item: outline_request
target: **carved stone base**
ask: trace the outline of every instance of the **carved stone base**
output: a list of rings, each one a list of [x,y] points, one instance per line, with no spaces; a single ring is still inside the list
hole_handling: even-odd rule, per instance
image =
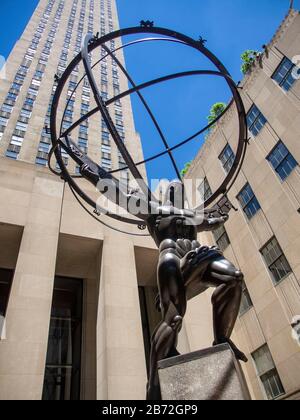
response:
[[[189,354],[172,358],[159,362],[159,374],[162,397],[162,400],[249,400],[251,399],[248,389],[240,364],[236,359],[229,345],[226,344]]]

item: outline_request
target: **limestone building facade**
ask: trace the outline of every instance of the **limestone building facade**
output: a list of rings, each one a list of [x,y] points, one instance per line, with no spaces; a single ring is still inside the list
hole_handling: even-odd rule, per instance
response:
[[[233,189],[228,196],[238,211],[231,213],[231,217],[225,228],[217,231],[214,235],[207,235],[205,241],[211,244],[217,242],[227,258],[235,263],[245,274],[245,285],[240,317],[235,331],[236,339],[247,352],[249,360],[245,370],[255,398],[300,398],[300,379],[299,366],[300,356],[299,335],[296,331],[300,310],[300,217],[300,171],[299,167],[300,155],[299,141],[300,125],[300,103],[299,62],[300,18],[299,12],[291,10],[282,23],[270,43],[264,46],[264,50],[240,84],[240,90],[247,113],[249,133],[249,147],[242,170]],[[238,128],[236,110],[233,105],[228,113],[215,126],[194,161],[187,177],[205,179],[207,195],[218,186],[232,165],[237,144]]]

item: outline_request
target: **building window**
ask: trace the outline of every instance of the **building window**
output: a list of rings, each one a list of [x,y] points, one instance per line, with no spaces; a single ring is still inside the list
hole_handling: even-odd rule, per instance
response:
[[[21,117],[30,118],[31,116],[31,111],[28,110],[23,108],[24,109],[21,109],[20,115]]]
[[[111,154],[111,147],[106,145],[102,145],[101,148],[102,152],[105,153]]]
[[[82,280],[63,278],[56,278],[55,281],[49,335],[48,347],[43,394],[43,400],[80,400],[80,395],[81,348],[82,330],[83,285]]]
[[[11,159],[17,160],[20,150],[21,149],[20,146],[10,145],[9,145],[7,150],[5,154],[5,156]]]
[[[32,106],[34,105],[34,100],[33,98],[29,98],[27,97],[24,103],[25,105]]]
[[[14,106],[10,105],[4,103],[1,108],[1,111],[4,112],[11,113],[13,109],[13,107]]]
[[[87,113],[89,110],[89,104],[83,103],[81,105],[81,111]]]
[[[260,380],[266,394],[266,396],[269,400],[273,400],[285,394],[285,391],[273,360],[272,356],[268,347],[268,345],[265,345],[259,349],[252,354],[252,357]]]
[[[110,170],[112,168],[112,164],[111,159],[103,158],[102,158],[101,162],[101,166],[106,169]]]
[[[281,87],[286,91],[289,91],[294,83],[295,83],[296,79],[293,75],[293,72],[296,66],[297,65],[293,64],[291,60],[285,57],[282,61],[279,66],[274,73],[272,77],[272,79],[276,81],[279,85]]]
[[[16,160],[18,156],[17,153],[13,152],[7,151],[5,154],[6,157],[12,159]]]
[[[240,311],[240,316],[242,316],[246,313],[253,307],[253,303],[245,282],[243,282],[242,298],[241,302]]]
[[[22,86],[21,84],[14,82],[13,84],[12,82],[11,88],[16,90],[19,91],[20,91],[20,90]]]
[[[105,140],[110,140],[110,136],[108,132],[102,131],[102,141]]]
[[[13,277],[13,271],[11,270],[0,269],[0,333],[1,331],[1,317],[2,319],[5,317],[7,309],[10,293]]]
[[[229,173],[234,163],[235,159],[235,155],[230,145],[228,143],[222,152],[219,157],[219,159],[221,162],[226,173]]]
[[[88,134],[88,127],[84,125],[80,125],[79,131],[81,132],[79,133]]]
[[[228,235],[224,226],[222,226],[217,229],[213,231],[213,234],[216,242],[219,248],[222,252],[225,251],[230,244],[230,241]]]
[[[277,284],[286,277],[292,272],[291,268],[278,242],[276,238],[274,237],[262,248],[261,252],[268,267],[271,273],[273,281],[275,285]]]
[[[13,133],[14,136],[19,138],[22,139],[25,137],[26,133],[26,131],[22,130],[24,129],[20,130],[16,128]]]
[[[203,202],[207,201],[212,195],[212,191],[210,187],[209,183],[206,177],[205,177],[203,181],[199,187],[199,191]]]
[[[35,163],[38,165],[45,166],[47,166],[48,162],[48,151],[44,151],[39,149],[39,150],[37,154],[36,161]]]
[[[283,181],[287,178],[298,164],[287,148],[281,140],[279,142],[267,158],[276,172]]]
[[[6,125],[7,127],[8,119],[7,118],[1,117],[0,118],[0,125],[5,127]]]
[[[107,153],[102,151],[102,161],[104,161],[104,160],[108,162],[109,161],[111,161],[111,153]]]
[[[25,132],[27,131],[28,125],[29,124],[25,123],[18,121],[16,125],[16,130],[22,131]]]
[[[12,101],[14,103],[16,102],[17,96],[16,94],[9,92],[7,96],[7,100]]]
[[[39,91],[30,87],[27,92],[32,95],[33,95],[37,96],[38,92]]]
[[[86,148],[88,143],[88,140],[83,138],[79,138],[78,141],[78,143],[79,147],[83,147]]]
[[[266,118],[263,115],[259,110],[256,105],[253,105],[247,115],[247,119],[249,130],[253,135],[253,136],[257,136],[267,122]]]
[[[249,219],[251,219],[261,208],[259,203],[250,185],[248,183],[237,197],[241,205],[243,210]]]
[[[49,153],[50,145],[48,143],[40,142],[38,151],[41,152],[49,154],[47,153]]]

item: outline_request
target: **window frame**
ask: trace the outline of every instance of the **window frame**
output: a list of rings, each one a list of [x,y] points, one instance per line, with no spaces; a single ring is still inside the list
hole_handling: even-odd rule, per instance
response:
[[[278,285],[293,273],[293,271],[290,264],[286,257],[284,252],[281,247],[275,235],[260,249],[260,254],[261,254],[266,266],[267,267],[271,277],[274,287]],[[273,272],[271,269],[272,265],[273,266],[282,259],[282,256],[284,259],[288,266],[290,271],[277,281]],[[276,241],[278,247],[280,252],[280,255],[275,258],[272,262],[273,263],[269,264],[266,257],[264,253],[264,250],[274,241]]]
[[[244,316],[247,313],[254,307],[253,301],[248,288],[245,282],[246,281],[243,281],[242,292],[242,299],[239,314],[240,317]],[[242,309],[243,298],[247,300],[248,307]],[[250,305],[249,303],[250,301]]]
[[[247,114],[247,117],[248,129],[253,136],[256,137],[257,137],[267,123],[267,120],[264,115],[260,110],[254,102]],[[258,114],[255,118],[251,124],[249,121],[249,117],[253,112],[256,108],[257,112],[258,110]],[[258,131],[257,124],[259,122],[261,126],[259,130]],[[262,121],[260,120],[262,117]]]
[[[4,103],[3,104],[1,108],[1,111],[4,112],[10,113],[11,114],[13,110],[14,107],[11,105]]]
[[[9,119],[5,117],[0,116],[0,125],[4,126],[5,127],[6,127],[9,121]]]
[[[267,343],[266,343],[250,354],[256,371],[258,380],[265,395],[268,400],[273,400],[273,401],[287,394],[284,387],[280,376],[276,366],[271,352],[269,347]],[[282,388],[282,392],[280,393],[276,396],[275,395],[271,395],[270,394],[271,398],[269,397],[268,392],[266,388],[265,383],[263,379],[264,378],[268,375],[269,375],[273,372],[277,373],[276,374],[278,380],[279,378],[279,384]],[[268,354],[270,361],[273,366],[272,368],[264,372],[260,372],[259,365],[257,361],[259,359],[254,357],[264,348],[268,351],[264,354]]]
[[[284,182],[291,174],[299,164],[286,146],[281,139],[278,142],[268,155],[266,158],[272,168],[276,173],[279,178]],[[279,148],[280,144],[281,145],[285,148],[287,153],[286,154],[282,159],[280,163],[276,166],[274,166],[272,162],[271,157],[274,156],[275,151]],[[289,174],[287,174],[283,179],[279,172],[278,169],[282,167],[282,165],[286,162],[289,157],[294,161],[295,165],[291,170]]]
[[[230,144],[228,142],[225,147],[223,149],[218,158],[220,161],[225,172],[228,174],[232,168],[235,160],[235,154]],[[225,159],[227,150],[230,151],[230,155]],[[228,166],[229,162],[231,162],[230,167]]]
[[[292,77],[293,81],[292,85],[287,81],[289,81],[289,77],[292,76],[292,72],[293,72],[294,68],[297,67],[288,57],[284,56],[283,58],[277,67],[272,76],[272,80],[280,87],[286,92],[289,92],[292,87],[297,80],[293,77]],[[281,70],[283,69],[284,65],[286,62],[290,65],[289,69],[283,77],[281,81],[277,80],[276,78],[277,76],[281,76],[280,71]],[[286,90],[285,86],[288,82],[289,84],[289,88],[287,89]]]
[[[226,230],[225,226],[220,226],[219,228],[214,230],[213,233],[214,238],[217,245],[222,252],[224,252],[230,245],[231,244],[230,239]],[[226,247],[220,246],[225,236],[226,240]],[[220,232],[219,236],[218,233],[218,232]]]
[[[260,203],[259,202],[249,182],[246,183],[246,184],[237,196],[237,199],[245,215],[247,216],[248,220],[251,220],[261,209]],[[243,193],[248,187],[251,189],[253,196],[248,200],[246,204],[240,200]],[[253,201],[256,201],[259,207],[254,214],[250,214],[250,212],[246,210]]]

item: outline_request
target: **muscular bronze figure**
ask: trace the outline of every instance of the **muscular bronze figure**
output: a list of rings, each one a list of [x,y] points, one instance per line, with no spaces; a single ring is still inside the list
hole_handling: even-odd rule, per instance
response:
[[[188,301],[211,287],[216,289],[212,297],[214,332],[215,339],[213,345],[228,343],[238,359],[246,362],[247,358],[234,344],[230,339],[239,311],[242,294],[243,274],[231,263],[225,259],[221,251],[216,247],[201,246],[197,239],[197,233],[205,231],[212,231],[223,225],[228,219],[228,214],[221,214],[218,218],[184,209],[183,199],[181,208],[175,207],[179,200],[174,198],[183,196],[183,184],[179,181],[170,184],[163,205],[156,202],[148,202],[136,191],[128,195],[120,186],[120,184],[113,176],[105,175],[105,171],[92,161],[78,149],[77,145],[69,139],[74,159],[79,163],[82,176],[94,184],[101,192],[105,192],[107,197],[128,210],[128,203],[133,200],[140,211],[136,216],[146,222],[149,231],[159,249],[159,259],[157,275],[159,293],[158,304],[162,314],[162,321],[157,327],[152,337],[151,357],[147,395],[147,400],[157,400],[161,399],[157,367],[158,361],[178,355],[176,348],[179,334],[186,311]],[[117,190],[117,195],[110,196],[110,186]],[[104,180],[105,187],[101,186],[101,180]]]
[[[176,349],[178,337],[186,311],[188,300],[204,292],[207,288],[212,287],[216,288],[212,298],[215,345],[228,343],[238,359],[246,362],[247,358],[234,344],[230,339],[239,311],[242,293],[243,274],[225,259],[221,251],[216,247],[201,246],[197,239],[197,232],[212,231],[221,226],[228,220],[228,215],[218,217],[205,217],[200,223],[198,214],[184,209],[182,215],[173,215],[172,202],[160,210],[166,215],[156,217],[155,220],[148,221],[149,230],[156,243],[159,247],[158,282],[160,306],[162,314],[162,321],[155,331],[152,338],[151,359],[147,395],[147,399],[152,400],[160,399],[160,390],[157,369],[158,361],[178,354]],[[169,188],[176,189],[182,189],[181,183],[172,183]]]

